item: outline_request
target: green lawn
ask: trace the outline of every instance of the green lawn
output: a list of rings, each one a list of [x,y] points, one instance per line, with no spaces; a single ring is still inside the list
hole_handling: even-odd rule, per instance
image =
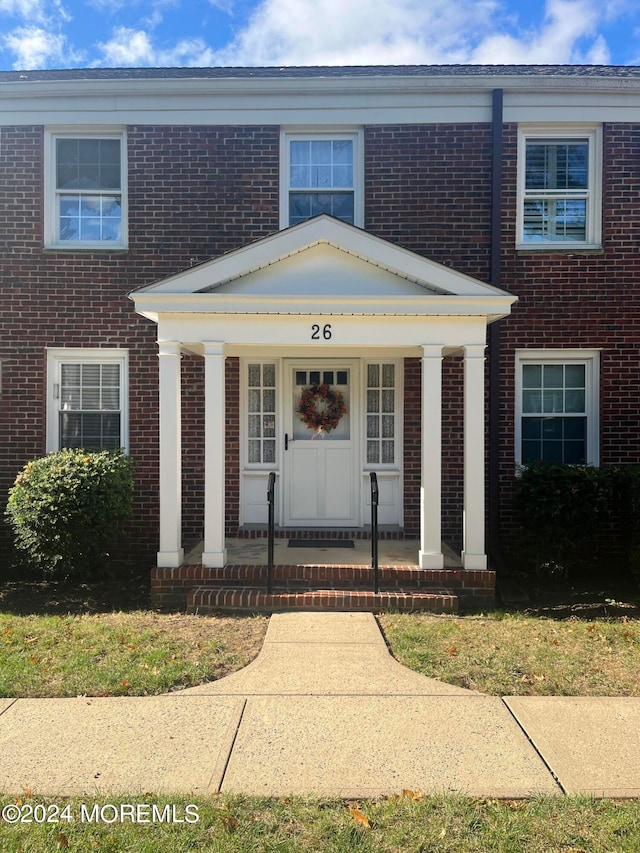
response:
[[[333,800],[269,799],[226,797],[183,799],[140,797],[121,799],[56,800],[61,810],[67,805],[75,821],[43,824],[0,825],[0,850],[4,853],[49,853],[60,850],[112,853],[186,853],[190,851],[228,851],[234,853],[264,851],[276,853],[371,851],[377,853],[454,853],[605,853],[638,853],[640,838],[640,804],[636,801],[619,802],[572,798],[535,799],[528,801],[475,800],[452,796],[422,798],[415,792],[407,797],[352,803]],[[141,817],[148,819],[153,813],[148,806],[156,804],[161,814],[166,804],[174,805],[177,820],[198,817],[198,823],[134,823],[126,816],[137,803],[142,805]],[[125,802],[125,821],[97,823],[79,822],[83,802],[89,815],[96,804],[109,822]],[[50,803],[22,798],[21,804]]]

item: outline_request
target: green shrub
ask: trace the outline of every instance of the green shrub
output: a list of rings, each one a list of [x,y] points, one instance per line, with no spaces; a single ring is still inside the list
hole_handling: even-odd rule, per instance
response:
[[[640,572],[640,466],[620,466],[596,468],[591,466],[575,466],[537,462],[523,468],[516,487],[515,506],[519,529],[517,548],[532,563],[538,573],[546,575],[563,574],[576,567],[599,566],[616,561],[626,561],[633,572]]]
[[[16,547],[47,575],[89,575],[103,566],[108,550],[117,541],[120,523],[131,514],[133,489],[132,460],[117,451],[88,452],[83,450],[69,449],[53,453],[28,463],[18,475],[9,493],[6,514],[14,533]]]

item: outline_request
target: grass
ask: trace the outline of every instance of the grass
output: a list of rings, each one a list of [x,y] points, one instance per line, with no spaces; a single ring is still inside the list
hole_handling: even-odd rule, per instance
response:
[[[76,821],[46,824],[0,825],[0,849],[5,853],[49,853],[56,850],[151,853],[181,853],[194,850],[240,853],[262,851],[277,853],[371,851],[378,853],[457,853],[591,853],[595,851],[637,852],[640,836],[640,802],[595,801],[583,798],[555,798],[524,801],[475,800],[456,796],[423,797],[411,791],[409,796],[356,803],[335,800],[267,799],[223,796],[204,799],[142,797],[102,800],[55,800],[61,810],[67,803]],[[161,812],[166,804],[174,805],[177,817],[185,817],[187,805],[196,806],[198,823],[134,823],[130,821],[86,824],[78,820],[83,801],[90,810],[97,804],[157,804]],[[21,797],[22,804],[52,802]],[[5,797],[2,804],[15,801]]]
[[[0,697],[46,697],[151,695],[192,686],[217,679],[244,666],[256,656],[262,645],[267,625],[266,617],[203,617],[181,614],[160,614],[149,611],[70,615],[19,615],[0,613]]]
[[[492,695],[640,696],[640,619],[618,618],[583,619],[571,618],[559,620],[518,614],[495,613],[485,616],[452,617],[423,615],[388,614],[378,617],[392,653],[401,663],[429,677]]]

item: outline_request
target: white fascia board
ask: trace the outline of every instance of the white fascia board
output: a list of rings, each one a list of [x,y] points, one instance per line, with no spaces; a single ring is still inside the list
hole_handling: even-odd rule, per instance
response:
[[[503,296],[476,296],[472,297],[428,295],[421,297],[406,296],[397,298],[385,297],[368,299],[338,298],[324,299],[313,296],[296,298],[293,304],[290,297],[244,297],[233,294],[149,294],[139,293],[133,295],[136,311],[155,322],[164,314],[294,315],[319,316],[353,315],[358,316],[477,316],[496,318],[507,316],[515,299],[507,294]]]
[[[60,124],[84,126],[112,121],[123,124],[226,124],[317,125],[393,123],[484,122],[491,121],[491,91],[499,88],[505,92],[505,121],[554,120],[552,112],[562,111],[562,120],[583,120],[585,112],[598,111],[599,120],[634,120],[640,93],[640,78],[503,75],[402,76],[378,77],[374,74],[366,77],[202,78],[180,79],[164,78],[148,79],[13,81],[0,83],[0,110],[5,124]]]

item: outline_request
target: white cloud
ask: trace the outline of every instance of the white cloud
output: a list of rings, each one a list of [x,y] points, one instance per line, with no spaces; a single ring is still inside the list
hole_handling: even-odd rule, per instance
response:
[[[24,69],[37,69],[51,67],[62,67],[78,63],[83,61],[83,55],[72,50],[68,45],[64,35],[52,33],[39,27],[25,27],[16,29],[1,37],[2,43],[16,58],[12,68],[17,70]]]
[[[505,16],[505,6],[498,0],[403,0],[333,0],[262,0],[245,27],[227,47],[216,52],[215,65],[292,65],[474,63],[531,63],[610,62],[607,44],[597,28],[612,13],[597,0],[547,0],[544,17],[539,26],[527,31],[519,31],[514,13]],[[617,0],[622,11],[625,0]]]
[[[0,0],[0,15],[23,19],[28,25],[43,24],[55,21],[67,22],[72,19],[60,0]]]
[[[98,45],[103,57],[98,64],[115,67],[153,66],[158,67],[212,65],[214,56],[213,52],[201,38],[183,39],[170,48],[162,49],[155,46],[151,35],[146,31],[120,27],[114,30],[110,39]]]

